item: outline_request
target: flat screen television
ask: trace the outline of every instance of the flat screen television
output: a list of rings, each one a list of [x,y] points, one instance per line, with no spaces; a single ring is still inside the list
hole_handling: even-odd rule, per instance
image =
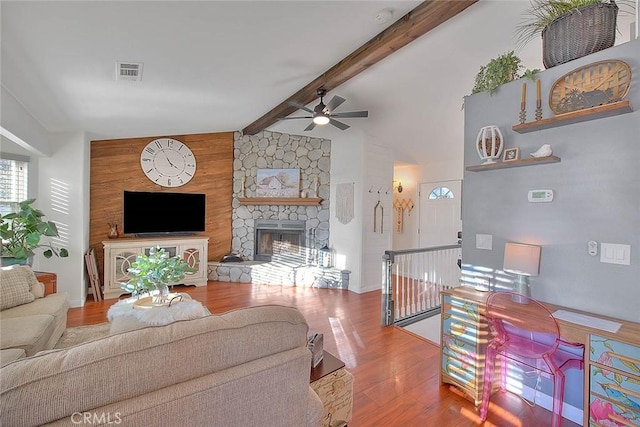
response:
[[[205,231],[205,211],[206,199],[205,194],[187,193],[153,192],[146,192],[124,191],[123,202],[123,234],[150,235],[181,234],[193,234]]]

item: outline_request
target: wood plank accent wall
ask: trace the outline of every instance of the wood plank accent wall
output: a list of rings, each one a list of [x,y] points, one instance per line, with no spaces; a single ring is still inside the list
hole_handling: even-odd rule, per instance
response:
[[[208,256],[210,260],[218,260],[231,249],[232,186],[233,168],[233,132],[147,137],[91,141],[90,182],[90,246],[95,249],[97,262],[103,280],[103,240],[107,240],[108,223],[115,222],[122,237],[123,190],[198,193],[206,193],[206,210],[205,235],[209,237]],[[140,153],[149,142],[159,137],[169,137],[181,141],[191,149],[196,159],[197,169],[193,178],[185,186],[169,188],[157,185],[145,176],[140,166]],[[150,216],[162,213],[150,212]]]

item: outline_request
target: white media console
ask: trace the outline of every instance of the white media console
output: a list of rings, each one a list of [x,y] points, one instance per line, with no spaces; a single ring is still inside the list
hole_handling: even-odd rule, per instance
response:
[[[117,298],[126,292],[120,288],[120,284],[129,280],[128,269],[139,254],[148,253],[150,248],[160,246],[172,256],[178,255],[192,267],[198,270],[194,273],[187,274],[183,280],[176,284],[207,286],[207,273],[208,237],[195,236],[191,237],[179,236],[181,237],[151,238],[125,238],[103,241],[104,251],[104,283],[103,290],[105,299]]]

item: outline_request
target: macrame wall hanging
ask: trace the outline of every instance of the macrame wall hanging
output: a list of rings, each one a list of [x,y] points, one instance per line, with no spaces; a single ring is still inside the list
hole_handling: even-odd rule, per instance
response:
[[[341,224],[348,224],[354,217],[354,183],[345,183],[341,184],[338,184],[336,188],[336,217]]]

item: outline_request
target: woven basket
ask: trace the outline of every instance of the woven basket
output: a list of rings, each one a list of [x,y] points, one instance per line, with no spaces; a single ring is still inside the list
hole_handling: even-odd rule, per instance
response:
[[[627,94],[630,88],[632,77],[631,67],[625,62],[620,60],[607,60],[589,64],[573,70],[556,80],[550,92],[549,103],[551,110],[556,114],[561,114],[587,108],[621,101]]]
[[[574,11],[568,14],[561,16],[553,21],[542,31],[543,47],[543,62],[546,69],[550,68],[613,46],[615,41],[616,24],[618,7],[612,0],[610,3],[596,3]]]

